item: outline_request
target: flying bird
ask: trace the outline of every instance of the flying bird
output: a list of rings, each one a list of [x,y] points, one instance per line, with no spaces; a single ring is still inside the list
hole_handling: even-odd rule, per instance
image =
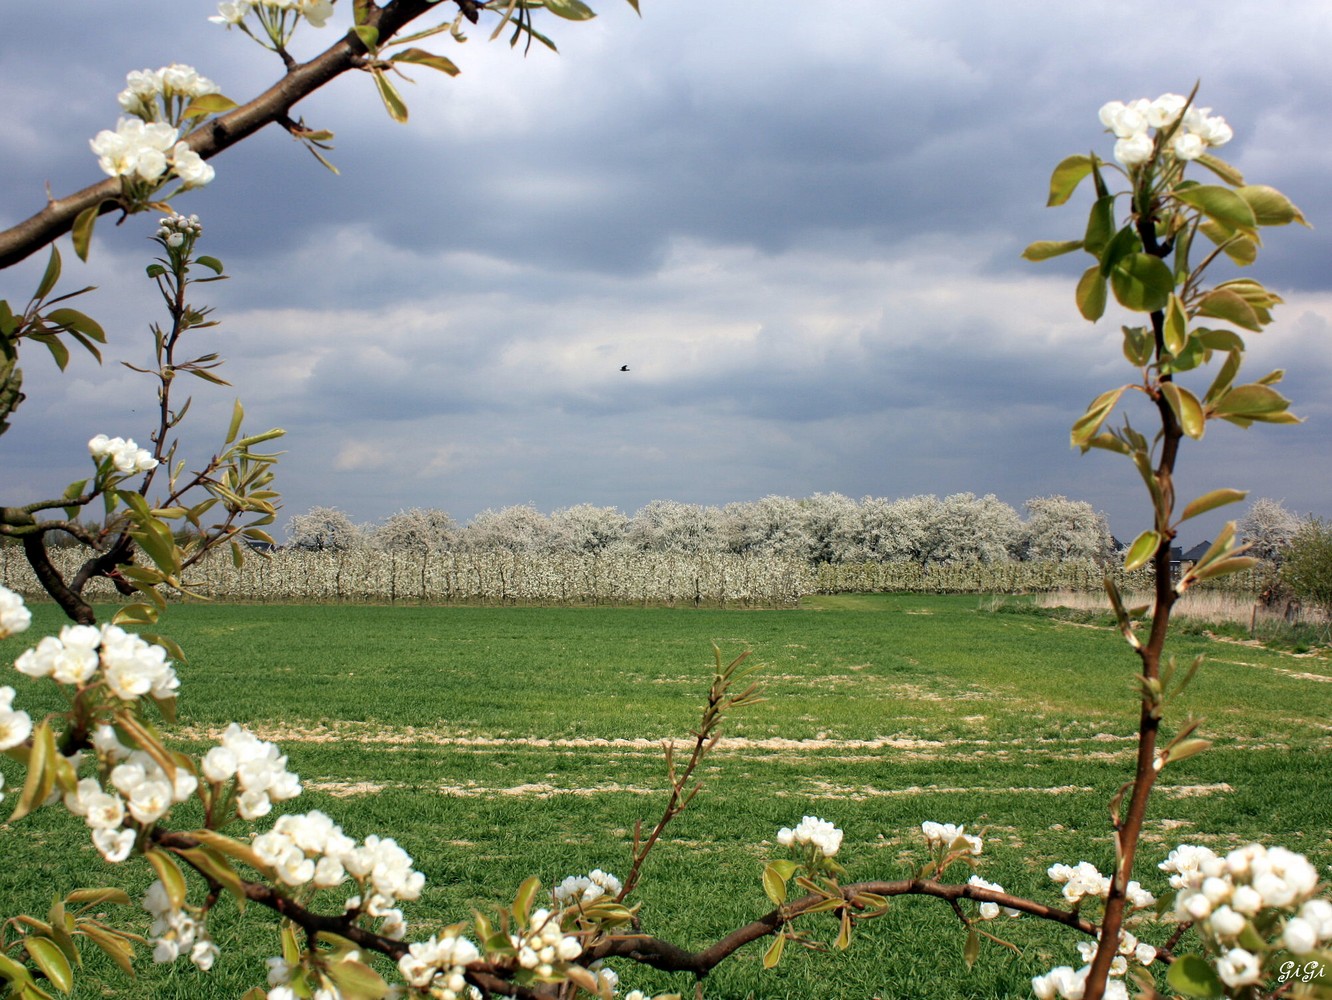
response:
[[[626,372],[630,371],[630,367],[626,364],[621,366],[619,370],[622,372]]]

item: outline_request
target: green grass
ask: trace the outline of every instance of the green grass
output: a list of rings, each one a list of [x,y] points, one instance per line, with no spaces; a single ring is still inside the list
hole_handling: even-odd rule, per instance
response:
[[[1036,616],[988,613],[976,598],[876,595],[816,598],[794,611],[314,606],[172,608],[164,627],[186,650],[177,733],[182,749],[204,750],[228,721],[240,719],[281,744],[308,790],[288,808],[327,810],[352,836],[395,835],[429,878],[427,894],[407,912],[421,936],[507,895],[530,873],[550,883],[597,866],[623,874],[634,821],[655,822],[666,786],[658,740],[685,737],[701,706],[716,642],[727,659],[747,649],[763,667],[766,701],[737,716],[725,732],[743,741],[717,751],[706,770],[706,788],[651,857],[640,893],[644,930],[697,949],[768,910],[757,879],[777,829],[814,812],[847,831],[842,854],[850,879],[899,878],[921,859],[918,825],[928,818],[989,828],[982,875],[1016,892],[1056,901],[1043,869],[1055,861],[1111,862],[1105,803],[1130,773],[1137,712],[1130,681],[1136,662],[1113,630]],[[1168,719],[1168,731],[1193,710],[1216,748],[1167,769],[1150,812],[1140,879],[1160,890],[1153,863],[1181,840],[1222,848],[1252,840],[1290,846],[1325,867],[1332,859],[1332,799],[1326,779],[1332,699],[1329,663],[1187,634],[1170,649],[1183,663],[1204,652],[1208,661]],[[990,946],[968,974],[956,918],[936,900],[904,899],[860,933],[849,956],[790,950],[779,969],[763,973],[754,947],[719,968],[705,983],[709,998],[1026,997],[1031,975],[1077,958],[1067,935],[1027,919],[996,927],[1024,948],[1021,957]],[[80,829],[61,810],[43,810],[4,834],[6,864],[0,866],[0,914],[46,908],[52,892],[127,875],[100,863]],[[275,952],[269,918],[252,910],[240,921],[224,903],[213,926],[224,956],[209,976],[148,966],[135,983],[92,962],[88,977],[118,997],[235,997],[262,979],[262,957]],[[688,981],[620,963],[625,988],[693,990]],[[50,689],[13,674],[20,708],[57,708]],[[52,608],[38,607],[35,635],[59,625]],[[0,656],[13,657],[24,647],[12,639],[0,644]],[[823,941],[836,932],[811,924]],[[11,786],[18,772],[2,760]]]

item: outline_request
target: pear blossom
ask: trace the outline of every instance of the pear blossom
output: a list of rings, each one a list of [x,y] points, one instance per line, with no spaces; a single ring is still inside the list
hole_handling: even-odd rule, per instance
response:
[[[30,737],[32,730],[31,718],[26,711],[12,709],[12,701],[15,694],[14,688],[7,686],[0,686],[0,750],[7,750],[24,743]]]
[[[119,474],[126,475],[149,471],[159,464],[146,449],[139,448],[133,439],[109,438],[104,434],[100,434],[89,440],[88,447],[93,458],[99,461],[110,457],[112,468]]]
[[[1255,984],[1261,979],[1261,965],[1257,956],[1242,948],[1233,948],[1217,959],[1217,974],[1228,987],[1235,988]]]
[[[464,967],[480,958],[480,952],[468,938],[447,935],[443,938],[431,937],[428,941],[413,943],[399,961],[399,970],[410,985],[422,989],[430,987],[437,977],[442,977],[445,982],[435,995],[444,1000],[456,1000],[467,988],[462,972]]]
[[[586,876],[568,876],[552,891],[555,901],[562,904],[577,901],[588,903],[604,897],[616,898],[622,889],[621,881],[613,875],[596,868]]]
[[[0,639],[4,638],[26,631],[31,622],[31,614],[20,595],[4,586],[0,586]]]
[[[166,154],[178,140],[178,129],[170,124],[158,122],[146,122],[139,118],[121,118],[115,131],[103,130],[89,143],[99,159],[99,165],[106,174],[113,177],[122,177],[150,182],[157,181],[166,172],[167,164]]]
[[[783,828],[777,834],[778,845],[789,847],[795,845],[812,845],[826,858],[834,857],[839,850],[844,833],[828,821],[812,816],[804,816],[795,829]]]
[[[965,826],[956,826],[952,824],[942,824],[931,821],[925,821],[920,826],[928,844],[933,850],[952,851],[960,851],[973,855],[980,855],[983,850],[983,841],[979,836],[965,834]]]

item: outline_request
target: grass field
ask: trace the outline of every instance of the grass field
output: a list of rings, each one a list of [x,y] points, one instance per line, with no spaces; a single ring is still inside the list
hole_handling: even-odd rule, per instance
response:
[[[655,821],[665,797],[659,740],[686,737],[706,691],[714,641],[727,659],[747,649],[762,664],[766,701],[736,717],[707,769],[705,791],[667,833],[638,892],[645,930],[695,950],[768,910],[758,878],[777,830],[813,812],[846,831],[841,859],[851,879],[900,878],[923,856],[918,827],[927,818],[989,829],[982,875],[1014,892],[1056,902],[1044,869],[1054,861],[1110,863],[1105,803],[1129,774],[1137,714],[1130,677],[1137,663],[1113,631],[1029,615],[986,612],[976,598],[892,596],[813,598],[794,611],[318,606],[172,608],[165,629],[186,648],[177,734],[183,749],[203,750],[233,718],[280,743],[308,790],[289,809],[324,809],[353,836],[395,835],[429,878],[426,896],[407,913],[417,938],[512,892],[529,873],[549,884],[596,867],[623,874],[634,820]],[[1179,841],[1225,847],[1251,840],[1290,846],[1325,868],[1331,861],[1332,664],[1190,634],[1171,649],[1183,662],[1202,652],[1209,659],[1167,725],[1197,711],[1215,748],[1165,770],[1150,816],[1140,880],[1159,891],[1165,886],[1153,864]],[[1070,937],[1026,919],[997,927],[1024,949],[1021,957],[988,945],[971,973],[964,968],[957,919],[937,900],[903,899],[863,930],[847,956],[790,950],[777,971],[762,972],[757,947],[718,969],[705,983],[708,998],[985,998],[1030,996],[1030,975],[1077,961]],[[45,810],[4,832],[0,916],[48,906],[52,893],[122,875],[98,861],[81,827],[60,810]],[[212,925],[223,957],[207,977],[188,967],[145,969],[136,982],[90,961],[104,989],[80,988],[79,997],[235,997],[263,979],[263,957],[276,952],[267,916],[222,905]],[[691,982],[621,963],[624,988],[693,991]],[[13,673],[19,708],[56,708],[49,692]],[[33,635],[59,625],[52,609],[39,605]],[[24,646],[14,638],[0,644],[0,655],[11,660]]]

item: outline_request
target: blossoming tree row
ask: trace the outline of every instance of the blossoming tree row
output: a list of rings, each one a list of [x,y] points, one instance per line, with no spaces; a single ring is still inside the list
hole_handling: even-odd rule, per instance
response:
[[[879,916],[896,895],[934,896],[957,916],[965,957],[972,962],[997,920],[1020,915],[1064,925],[1080,937],[1080,967],[1059,965],[1031,981],[1035,997],[1127,997],[1126,974],[1145,996],[1299,995],[1305,984],[1276,982],[1275,971],[1290,956],[1321,961],[1332,942],[1332,910],[1309,861],[1278,846],[1241,845],[1223,855],[1184,844],[1158,866],[1174,891],[1157,896],[1134,877],[1145,805],[1160,770],[1206,748],[1190,721],[1162,733],[1170,700],[1200,666],[1181,671],[1161,657],[1172,603],[1197,581],[1245,568],[1231,529],[1176,583],[1166,571],[1169,544],[1182,520],[1241,498],[1224,488],[1177,506],[1171,481],[1182,440],[1201,438],[1209,420],[1290,422],[1286,401],[1271,388],[1280,375],[1238,384],[1246,331],[1261,331],[1278,299],[1253,280],[1203,286],[1203,271],[1222,252],[1245,264],[1255,255],[1259,227],[1303,220],[1277,191],[1249,185],[1209,151],[1229,134],[1190,98],[1172,96],[1102,109],[1121,167],[1082,155],[1056,169],[1050,201],[1061,204],[1089,176],[1098,196],[1083,240],[1032,245],[1033,259],[1084,248],[1097,259],[1078,285],[1078,307],[1093,320],[1105,311],[1108,288],[1123,307],[1149,317],[1124,335],[1136,380],[1097,398],[1073,427],[1073,443],[1125,455],[1147,484],[1155,520],[1129,550],[1128,567],[1155,566],[1156,607],[1145,637],[1113,584],[1108,587],[1125,639],[1140,659],[1138,769],[1111,804],[1117,863],[1107,874],[1084,862],[1052,866],[1052,902],[1015,897],[979,874],[985,840],[962,825],[924,823],[918,868],[910,878],[843,884],[836,822],[811,815],[776,833],[777,853],[755,875],[755,919],[697,952],[656,936],[634,896],[646,859],[698,790],[697,778],[729,715],[759,697],[744,658],[716,666],[701,718],[687,745],[666,747],[669,795],[655,826],[636,828],[623,879],[601,870],[573,874],[549,891],[533,879],[429,935],[409,916],[425,878],[391,835],[350,836],[326,813],[293,809],[302,787],[280,748],[235,723],[202,755],[172,750],[167,735],[181,687],[170,640],[122,627],[156,619],[163,589],[188,591],[191,567],[214,545],[263,536],[275,508],[271,456],[255,450],[279,431],[244,436],[239,405],[218,454],[189,474],[173,436],[187,406],[173,393],[182,372],[215,383],[216,355],[188,356],[189,332],[214,323],[189,297],[192,286],[222,277],[222,263],[198,252],[199,220],[167,213],[152,238],[161,254],[147,271],[162,293],[170,324],[153,328],[159,420],[144,446],[99,432],[88,443],[93,472],[55,498],[2,509],[0,532],[20,540],[42,584],[75,622],[16,655],[13,667],[30,682],[55,686],[65,707],[34,719],[11,684],[0,686],[0,750],[15,761],[23,780],[2,792],[14,801],[4,836],[22,836],[24,819],[38,809],[63,810],[84,827],[113,884],[125,865],[145,866],[155,877],[138,905],[150,918],[139,935],[129,895],[116,884],[65,891],[45,914],[15,914],[0,924],[0,992],[35,1000],[74,990],[85,948],[97,948],[129,972],[143,937],[156,963],[192,963],[203,975],[226,955],[209,919],[227,900],[280,918],[266,981],[246,996],[272,1000],[404,997],[644,997],[631,983],[635,963],[692,974],[699,980],[747,945],[765,941],[764,966],[780,963],[787,943],[824,935],[845,951],[862,921]],[[445,7],[422,0],[352,0],[352,29],[321,56],[299,64],[287,49],[294,32],[329,21],[329,0],[237,0],[220,4],[215,20],[271,48],[287,67],[282,82],[249,104],[236,107],[181,64],[133,76],[120,102],[130,118],[92,140],[107,181],[61,200],[0,236],[0,261],[7,266],[69,231],[81,256],[100,212],[154,208],[210,177],[207,160],[263,125],[277,122],[316,150],[327,137],[289,118],[293,103],[347,69],[367,71],[394,118],[407,116],[390,76],[397,62],[455,71],[448,59],[415,47],[386,51],[404,27]],[[10,423],[20,400],[17,354],[35,341],[63,365],[71,341],[97,354],[105,335],[91,318],[53,300],[62,269],[56,251],[27,309],[0,308],[4,350],[0,418]],[[399,43],[452,32],[486,14],[532,39],[537,11],[579,21],[592,15],[579,0],[455,0],[458,13]],[[143,598],[101,625],[82,589],[100,575]],[[1151,440],[1127,424],[1107,430],[1120,400],[1140,392],[1162,430]],[[55,569],[45,550],[51,533],[70,535],[91,553],[71,577]],[[0,640],[25,632],[32,618],[19,596],[0,589]],[[101,503],[110,525],[97,535],[78,525],[78,512]],[[1178,377],[1217,367],[1207,390],[1193,391]],[[1183,178],[1195,161],[1220,176],[1223,186]],[[181,546],[171,523],[189,523],[197,538]],[[1106,175],[1128,182],[1112,193]]]

